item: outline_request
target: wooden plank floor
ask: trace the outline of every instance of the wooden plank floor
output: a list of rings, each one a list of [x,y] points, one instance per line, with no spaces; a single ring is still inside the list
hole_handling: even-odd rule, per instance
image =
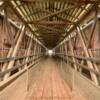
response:
[[[31,90],[30,90],[25,98],[25,100],[71,100],[71,92],[69,88],[65,83],[65,82],[62,77],[60,73],[60,71],[56,63],[53,63],[55,62],[51,59],[47,59],[47,60],[41,63],[40,66],[41,67],[39,73],[37,73],[36,79],[32,85]]]

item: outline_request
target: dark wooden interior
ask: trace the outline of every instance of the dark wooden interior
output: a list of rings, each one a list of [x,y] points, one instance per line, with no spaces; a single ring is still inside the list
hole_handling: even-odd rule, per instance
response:
[[[100,100],[100,0],[0,0],[0,100]]]

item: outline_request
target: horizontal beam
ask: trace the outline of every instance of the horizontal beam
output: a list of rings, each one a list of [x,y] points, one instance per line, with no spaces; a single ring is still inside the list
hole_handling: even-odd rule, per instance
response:
[[[29,69],[38,63],[38,61],[35,62],[32,62],[31,64],[27,66],[27,69],[25,68],[24,68],[18,72],[8,78],[7,80],[0,82],[0,92],[3,88],[4,90],[4,87],[8,86],[8,82],[9,83],[13,80],[17,78],[17,77],[21,75],[25,72],[26,72],[28,68]],[[34,66],[34,68],[35,68],[35,67]]]
[[[75,24],[74,22],[72,23],[65,21],[67,22],[59,21],[43,21],[39,22],[31,21],[26,23],[28,24],[32,24],[45,25],[68,25],[72,24],[70,25]]]
[[[38,56],[36,55],[31,55],[27,56],[20,56],[12,57],[4,58],[0,58],[0,63],[8,62],[12,60],[19,60],[24,59],[28,57]]]
[[[42,17],[41,18],[36,20],[36,22],[42,21],[43,20],[49,17],[56,16],[57,15],[65,12],[72,9],[78,8],[80,6],[71,6],[73,7],[66,8],[59,11],[54,12]]]
[[[85,65],[83,65],[77,62],[73,62],[71,59],[67,58],[66,59],[64,58],[61,59],[65,59],[64,60],[77,65],[80,67],[85,69],[89,71],[94,73],[95,75],[100,76],[100,73],[96,71],[95,70],[90,68]]]
[[[100,64],[100,59],[95,57],[91,58],[93,57],[87,57],[76,55],[72,56],[74,55],[60,53],[56,53],[55,55],[61,55],[71,57],[73,57],[79,60],[86,60],[90,61],[94,63]]]
[[[5,74],[15,70],[25,65],[30,63],[31,62],[35,61],[35,60],[39,58],[34,58],[30,60],[28,60],[28,61],[23,63],[19,65],[17,65],[13,67],[2,72],[0,72],[0,76],[6,75]]]
[[[49,30],[60,33],[65,33],[65,31],[61,31],[61,30],[50,27],[45,26],[41,25],[39,25],[37,26],[48,30]]]

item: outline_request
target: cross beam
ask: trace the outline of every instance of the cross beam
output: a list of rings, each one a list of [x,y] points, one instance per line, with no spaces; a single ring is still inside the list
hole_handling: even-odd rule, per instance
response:
[[[41,18],[36,20],[36,22],[42,21],[43,20],[49,17],[50,17],[60,14],[69,10],[77,8],[77,6],[72,6],[74,7],[66,8],[65,9],[55,12],[54,12],[42,17]],[[79,7],[79,6],[78,5],[78,7]]]
[[[33,21],[28,21],[27,24],[32,24],[45,25],[71,25],[76,23],[72,22],[72,23],[68,21],[69,22],[65,21],[67,22],[59,21],[43,21],[39,22]]]
[[[43,8],[35,7],[33,10],[39,9],[37,10],[43,11],[49,14],[52,13],[52,12],[48,10]],[[66,13],[65,14],[75,19],[79,19],[77,17],[70,15],[72,14]],[[54,15],[59,19],[63,19],[63,20],[67,21],[69,21],[62,18],[64,17],[62,17],[58,15]],[[31,13],[26,16],[25,17],[29,16],[33,16],[34,14],[35,13]],[[69,22],[71,22],[70,20]]]
[[[49,27],[41,25],[37,25],[40,27],[48,30],[55,31],[59,33],[65,33],[65,31],[61,31],[61,30]]]
[[[63,21],[66,21],[70,23],[73,23],[73,22],[67,19],[65,19],[59,15],[57,14],[57,15],[55,13],[59,12],[58,10],[57,12],[52,12],[43,8],[35,7],[35,9],[38,9],[46,12],[47,13],[49,14],[47,16],[50,15],[49,17],[51,17],[52,15],[51,14],[54,14],[53,16],[56,16],[59,19]],[[26,16],[25,16],[25,18],[29,16],[32,16],[34,13],[31,13]],[[80,7],[80,8],[83,8],[80,6],[79,5],[75,5],[75,8]],[[68,16],[70,16],[76,19],[79,19],[73,16],[68,14]],[[70,10],[70,8],[65,8],[68,9],[65,11]],[[39,19],[35,21],[39,21]],[[42,18],[46,16],[43,16]],[[20,5],[21,6],[21,5]],[[19,6],[18,6],[19,7]],[[64,9],[63,9],[64,10]],[[67,14],[67,13],[66,14]],[[41,19],[41,18],[40,18]]]

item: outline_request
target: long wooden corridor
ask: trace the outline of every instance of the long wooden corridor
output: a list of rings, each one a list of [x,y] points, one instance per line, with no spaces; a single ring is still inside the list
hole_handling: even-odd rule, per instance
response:
[[[30,88],[29,86],[29,91],[24,98],[24,100],[81,100],[79,99],[84,100],[84,96],[83,98],[82,95],[81,95],[77,93],[78,94],[73,94],[70,87],[67,85],[64,79],[61,69],[62,66],[63,68],[62,63],[61,61],[61,63],[51,58],[48,58],[46,59],[45,60],[43,59],[38,66],[40,67],[38,68],[37,68],[36,72],[33,77],[34,80],[30,80],[32,81],[31,86]]]
[[[37,71],[37,75],[34,77],[36,77],[36,81],[32,82],[34,83],[32,86],[31,90],[28,94],[25,100],[71,100],[71,92],[69,88],[66,84],[63,78],[62,77],[61,72],[56,63],[51,59],[48,59],[46,60],[42,62],[41,62],[39,71]]]
[[[100,0],[0,0],[0,100],[100,100]]]

